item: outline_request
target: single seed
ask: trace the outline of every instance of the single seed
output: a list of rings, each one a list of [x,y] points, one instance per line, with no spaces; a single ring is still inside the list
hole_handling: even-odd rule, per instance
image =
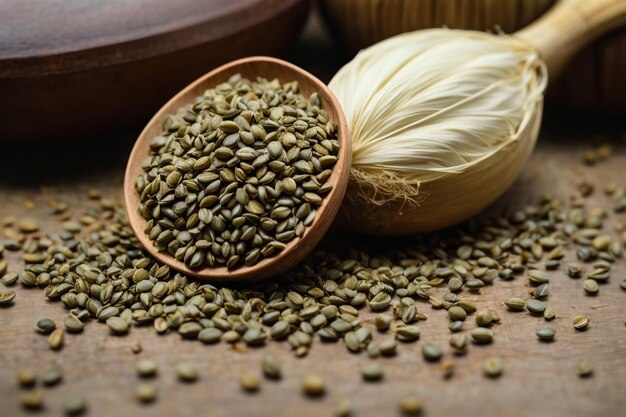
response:
[[[62,380],[63,376],[62,370],[59,365],[55,364],[47,368],[44,372],[42,377],[42,381],[44,385],[48,386],[52,386],[58,384]]]
[[[179,379],[184,382],[195,382],[198,378],[198,372],[196,368],[192,365],[188,363],[184,362],[180,363],[176,366],[176,371]]]
[[[534,292],[534,296],[537,298],[544,298],[548,296],[549,294],[549,284],[545,283],[547,284],[542,284],[537,287]]]
[[[487,344],[492,342],[494,336],[494,332],[490,329],[482,327],[479,327],[472,330],[470,334],[475,343],[482,344]]]
[[[76,333],[77,332],[82,332],[84,328],[84,324],[75,316],[71,314],[65,318],[64,322],[64,326],[67,331]]]
[[[26,219],[19,222],[17,226],[19,231],[23,233],[33,233],[38,231],[39,230],[39,226],[38,225],[35,221]]]
[[[399,405],[400,412],[404,415],[411,416],[416,416],[421,415],[424,408],[422,402],[414,398],[410,397],[407,397],[400,400]]]
[[[137,362],[136,368],[139,376],[144,378],[148,377],[152,377],[156,375],[158,371],[158,366],[155,361],[145,358],[141,359]]]
[[[549,281],[549,276],[545,272],[538,270],[529,270],[527,274],[528,274],[529,280],[533,283],[539,284],[548,283]]]
[[[362,378],[367,381],[378,381],[382,379],[384,375],[383,367],[377,362],[373,362],[365,365],[361,368]]]
[[[583,288],[586,293],[589,294],[593,295],[598,293],[598,289],[599,290],[597,281],[592,279],[585,279],[583,282]]]
[[[526,306],[529,312],[533,314],[543,314],[546,308],[546,305],[542,302],[538,300],[534,299],[529,299],[526,305]]]
[[[422,354],[425,360],[430,361],[438,361],[441,357],[443,353],[440,348],[434,345],[429,343],[425,343],[422,347]]]
[[[542,341],[552,341],[554,338],[556,334],[556,330],[552,328],[548,327],[541,327],[536,330],[536,334],[538,338]]]
[[[462,334],[455,334],[457,335],[452,335],[449,340],[449,343],[452,348],[457,352],[455,353],[462,353],[464,352],[466,348],[468,343],[468,339],[466,335]]]
[[[157,397],[157,390],[155,386],[151,384],[140,384],[136,390],[135,395],[138,400],[143,403],[150,403],[155,401]]]
[[[50,348],[54,350],[58,350],[61,349],[64,343],[64,330],[62,329],[57,329],[53,331],[52,331],[49,336],[48,341]]]
[[[46,318],[38,320],[36,327],[37,331],[43,334],[48,334],[55,330],[56,329],[56,325],[54,321],[50,319]]]
[[[406,325],[396,328],[396,336],[398,340],[405,342],[411,342],[419,339],[420,331],[419,327],[411,325]]]
[[[24,395],[21,399],[21,403],[24,408],[28,410],[39,410],[43,408],[44,402],[44,392],[40,390],[36,389]]]
[[[475,318],[477,326],[486,327],[491,325],[493,318],[492,312],[489,310],[482,310],[477,313]]]
[[[577,366],[578,375],[583,378],[591,376],[593,373],[593,366],[590,360],[586,358],[582,358],[578,363]]]
[[[513,297],[508,299],[503,303],[511,310],[517,310],[515,311],[523,310],[526,306],[526,301],[520,298]]]
[[[26,388],[35,385],[37,379],[35,373],[28,369],[20,369],[16,374],[16,379],[19,385]]]
[[[259,391],[261,382],[256,376],[248,372],[242,372],[240,376],[239,380],[241,388],[245,391],[251,393]]]
[[[375,316],[374,321],[376,328],[380,331],[384,331],[388,330],[392,321],[392,317],[390,315],[386,314],[379,314]]]
[[[67,415],[73,416],[81,414],[85,411],[87,407],[87,403],[84,397],[78,394],[74,394],[69,397],[65,402],[64,409]]]
[[[499,358],[493,357],[488,357],[483,364],[483,371],[486,376],[492,378],[497,378],[502,374],[503,370],[503,366],[502,362]]]
[[[458,306],[453,306],[448,309],[448,314],[451,320],[456,321],[461,321],[465,320],[467,316],[467,312],[462,308]]]
[[[278,361],[272,356],[267,356],[263,358],[262,365],[262,371],[266,378],[274,380],[280,380],[282,377],[282,370],[280,365]]]
[[[587,317],[581,316],[576,316],[573,321],[573,325],[576,330],[584,330],[588,327],[589,323],[589,319]]]
[[[326,390],[324,382],[319,376],[313,375],[308,375],[303,379],[302,384],[302,389],[304,393],[308,396],[314,397],[318,397],[324,395]]]
[[[106,321],[107,326],[108,326],[113,334],[117,334],[121,335],[127,333],[129,327],[128,322],[120,317],[109,317]]]
[[[458,332],[462,330],[463,328],[463,322],[461,321],[453,321],[448,327],[451,332]]]
[[[549,320],[553,320],[556,316],[556,313],[554,309],[549,307],[544,310],[544,318],[549,321]]]
[[[0,292],[0,306],[7,306],[13,303],[13,301],[16,297],[16,293],[13,291],[8,291],[4,292]]]
[[[445,379],[448,379],[452,377],[454,373],[455,369],[455,362],[450,359],[444,359],[441,364],[442,374]]]
[[[352,409],[351,404],[349,400],[341,400],[335,409],[334,417],[350,417],[352,412]]]

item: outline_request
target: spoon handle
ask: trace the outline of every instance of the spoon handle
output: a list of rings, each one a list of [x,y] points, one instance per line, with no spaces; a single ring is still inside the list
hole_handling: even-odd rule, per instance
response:
[[[615,28],[626,24],[626,0],[561,0],[541,18],[534,23],[514,34],[514,36],[525,40],[535,47],[546,63],[551,76],[559,75],[571,57],[599,36]]]

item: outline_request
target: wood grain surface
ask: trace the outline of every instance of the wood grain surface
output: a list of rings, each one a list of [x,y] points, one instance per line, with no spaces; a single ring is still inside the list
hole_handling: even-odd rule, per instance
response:
[[[32,330],[37,319],[47,316],[61,322],[66,313],[61,303],[46,302],[42,290],[17,288],[16,305],[0,310],[0,415],[8,417],[37,414],[22,412],[18,399],[23,392],[14,381],[14,372],[21,367],[43,368],[58,361],[64,369],[64,381],[57,387],[46,389],[46,409],[41,415],[60,416],[65,397],[79,391],[89,400],[88,416],[243,416],[331,416],[338,401],[350,398],[355,416],[397,416],[397,402],[403,395],[412,395],[425,402],[425,416],[620,417],[626,408],[626,293],[617,285],[626,275],[624,260],[614,266],[610,280],[595,298],[583,295],[582,282],[555,271],[548,303],[560,316],[550,324],[558,330],[556,341],[548,344],[538,342],[533,331],[546,322],[541,318],[504,312],[502,299],[530,291],[525,280],[499,281],[481,291],[479,306],[497,309],[503,322],[495,327],[496,339],[492,346],[471,346],[467,355],[456,358],[457,372],[451,380],[442,380],[439,365],[424,363],[419,350],[426,340],[444,347],[445,356],[451,356],[447,344],[449,333],[445,314],[420,303],[419,308],[429,319],[420,323],[423,338],[416,344],[400,345],[398,357],[381,359],[387,375],[381,383],[363,383],[358,371],[367,360],[366,354],[352,355],[340,344],[323,344],[316,341],[307,357],[297,360],[286,343],[270,342],[267,347],[238,352],[225,345],[208,346],[180,339],[176,333],[158,337],[151,328],[133,328],[127,337],[112,337],[105,325],[91,323],[81,335],[67,335],[65,348],[57,353],[48,349],[46,338]],[[0,170],[0,215],[36,218],[50,233],[60,229],[46,205],[52,193],[68,201],[76,213],[87,204],[86,192],[94,187],[121,200],[124,167],[137,131],[110,136],[72,141],[5,145]],[[555,195],[565,202],[584,178],[600,188],[609,181],[624,182],[626,177],[626,145],[623,138],[624,122],[612,120],[587,121],[548,112],[538,146],[525,170],[509,191],[488,210],[491,214],[535,202],[543,194]],[[289,59],[327,81],[344,59],[326,38],[305,37]],[[264,382],[261,391],[253,396],[239,391],[238,374],[247,368],[258,369],[261,358],[270,352],[282,361],[285,377],[281,382]],[[160,391],[157,403],[144,407],[134,400],[134,391],[140,383],[134,368],[139,357],[156,359],[160,374],[154,382]],[[614,142],[616,154],[593,168],[580,163],[583,154],[600,135]],[[326,396],[318,400],[305,399],[300,392],[300,379],[310,372],[323,376],[329,388]],[[173,369],[180,360],[196,363],[202,375],[196,384],[180,384]],[[504,375],[495,381],[482,377],[482,360],[493,355],[502,357],[505,365]],[[577,378],[574,367],[582,356],[592,359],[596,373],[589,379]],[[579,313],[591,318],[591,327],[585,332],[575,332],[570,320]],[[609,208],[609,200],[598,189],[589,203]],[[405,241],[376,239],[376,243],[401,248]],[[144,351],[135,356],[129,348],[141,339]],[[365,326],[372,327],[372,315],[363,311]],[[25,199],[35,203],[32,211],[24,207]],[[626,223],[626,214],[619,214],[615,220]],[[364,242],[369,238],[354,236]],[[14,261],[9,269],[18,268]],[[335,228],[333,233],[346,233]]]
[[[347,187],[351,163],[351,146],[346,119],[339,103],[328,87],[316,77],[296,66],[280,59],[268,57],[248,57],[226,64],[204,75],[180,91],[156,113],[138,137],[130,156],[126,170],[124,185],[124,199],[131,226],[144,247],[157,259],[177,270],[198,278],[229,282],[238,281],[253,281],[277,275],[293,267],[314,249],[332,223],[339,209]],[[264,259],[252,266],[244,266],[231,270],[225,267],[207,267],[200,269],[192,269],[166,252],[158,252],[144,231],[146,220],[138,214],[139,195],[135,189],[136,178],[143,173],[142,165],[148,154],[148,150],[151,140],[162,132],[162,126],[165,119],[193,101],[207,90],[227,81],[232,76],[238,74],[252,81],[261,76],[269,79],[276,78],[283,83],[297,81],[302,95],[308,98],[312,93],[317,93],[331,121],[337,125],[337,140],[340,147],[336,163],[327,182],[333,187],[316,210],[317,214],[313,222],[306,230],[302,237],[297,237],[288,243],[284,250],[272,257]]]

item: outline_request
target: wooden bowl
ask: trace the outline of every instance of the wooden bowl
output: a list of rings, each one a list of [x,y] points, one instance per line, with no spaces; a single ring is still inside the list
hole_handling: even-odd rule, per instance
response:
[[[251,55],[278,55],[284,53],[295,40],[305,21],[309,8],[309,0],[115,0],[88,2],[82,0],[6,0],[0,3],[0,108],[1,140],[64,138],[98,134],[134,124],[142,126],[162,103],[196,78],[210,70],[231,60]]]
[[[311,251],[323,236],[333,221],[343,199],[347,185],[351,162],[351,147],[346,120],[340,105],[335,97],[325,84],[307,72],[294,65],[278,59],[267,57],[251,57],[232,62],[216,69],[203,76],[186,87],[162,107],[148,123],[137,139],[129,159],[125,175],[124,188],[124,200],[131,227],[146,250],[158,260],[181,272],[191,276],[214,281],[253,281],[274,276],[293,267]],[[244,266],[231,270],[224,267],[206,267],[202,269],[191,269],[167,253],[158,252],[144,231],[146,222],[138,213],[139,196],[134,187],[136,177],[143,172],[141,164],[148,155],[149,140],[161,133],[161,126],[166,117],[203,94],[205,90],[212,88],[237,73],[252,80],[259,76],[278,79],[282,82],[298,81],[301,93],[306,96],[314,92],[318,93],[322,102],[322,108],[328,112],[330,120],[338,125],[338,140],[340,147],[336,164],[328,181],[334,186],[317,210],[317,216],[301,238],[297,238],[287,244],[286,248],[277,255],[263,260],[252,266]]]

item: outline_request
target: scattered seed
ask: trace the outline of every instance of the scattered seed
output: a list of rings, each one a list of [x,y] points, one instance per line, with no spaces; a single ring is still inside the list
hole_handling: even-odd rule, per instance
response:
[[[576,316],[573,321],[573,325],[576,330],[584,330],[588,327],[589,323],[589,319],[587,317],[581,316]]]
[[[62,369],[58,364],[54,364],[46,369],[43,374],[42,379],[43,384],[47,386],[52,386],[58,384],[62,380],[63,376]]]
[[[261,383],[259,379],[254,375],[248,372],[242,372],[240,376],[239,380],[241,388],[245,391],[251,393],[259,391]]]
[[[303,379],[302,384],[302,389],[304,393],[308,396],[314,397],[318,397],[324,395],[326,390],[324,382],[319,376],[313,375],[308,375]]]
[[[421,414],[424,408],[422,402],[414,398],[410,397],[407,397],[402,399],[399,403],[399,408],[402,414],[410,416],[417,416]]]
[[[350,417],[351,415],[352,409],[351,404],[349,400],[341,400],[335,409],[334,417]]]
[[[384,375],[383,367],[377,362],[372,362],[365,365],[361,368],[361,372],[364,380],[369,381],[378,381],[382,379]]]
[[[280,365],[278,361],[272,356],[264,356],[262,363],[262,371],[266,378],[274,380],[280,380],[282,377],[282,370]]]
[[[54,321],[50,319],[46,318],[38,320],[36,327],[37,331],[43,334],[48,334],[55,330],[56,329],[56,325]]]
[[[494,336],[494,332],[490,329],[482,327],[479,327],[472,330],[470,334],[475,343],[482,344],[487,344],[492,342]]]
[[[542,341],[553,341],[556,334],[556,330],[552,328],[548,327],[541,327],[536,330],[536,334],[538,338]]]
[[[145,358],[139,360],[136,365],[137,372],[140,377],[152,377],[156,375],[158,371],[158,366],[156,362],[150,359]]]
[[[82,332],[84,328],[84,324],[75,316],[71,314],[65,318],[64,322],[64,326],[67,331],[76,333],[77,332]]]
[[[0,292],[0,306],[7,306],[13,303],[13,301],[16,297],[16,293],[13,291],[8,291],[4,292]]]
[[[430,361],[438,361],[441,357],[443,353],[440,348],[434,345],[429,343],[425,343],[422,347],[422,354],[425,360]]]
[[[523,310],[526,306],[526,301],[520,298],[514,297],[507,299],[504,303],[509,309],[518,311]]]
[[[178,376],[181,381],[186,382],[195,382],[198,378],[198,372],[196,368],[192,365],[188,363],[182,362],[184,363],[179,363],[176,367],[176,371]]]
[[[493,357],[488,357],[483,364],[483,371],[486,376],[491,378],[495,378],[501,375],[503,371],[503,367],[502,362],[499,358]]]
[[[583,287],[584,291],[588,294],[594,295],[598,293],[598,282],[592,279],[585,279],[583,282]]]
[[[475,318],[477,326],[486,327],[491,325],[493,318],[492,312],[489,310],[482,310],[477,313]]]
[[[577,366],[578,375],[583,378],[591,376],[593,373],[593,366],[590,360],[586,358],[582,358],[578,363]]]
[[[454,373],[455,369],[455,362],[450,359],[444,359],[441,364],[443,378],[448,379],[452,377]]]
[[[85,411],[87,407],[87,403],[84,397],[78,394],[74,394],[69,397],[66,401],[64,406],[65,412],[68,415],[73,416],[81,414]]]
[[[44,394],[42,390],[35,389],[26,394],[21,397],[21,403],[24,408],[28,410],[39,410],[43,408],[44,404]]]
[[[466,319],[467,315],[466,311],[462,308],[458,306],[453,306],[448,309],[448,314],[451,320],[456,321],[463,321]]]
[[[64,343],[64,330],[62,329],[57,329],[53,331],[52,331],[49,336],[48,341],[50,348],[54,350],[58,350],[62,348]]]
[[[526,304],[526,307],[530,313],[535,314],[543,314],[546,308],[546,305],[542,302],[538,300],[534,299],[529,299]]]
[[[113,334],[117,334],[122,335],[127,333],[129,327],[128,322],[120,317],[109,317],[106,321],[107,326],[108,326]]]
[[[26,388],[35,385],[37,379],[35,373],[28,369],[20,369],[16,374],[16,379],[19,385]]]
[[[143,403],[151,403],[155,401],[157,397],[157,390],[155,386],[151,384],[142,384],[137,387],[135,394],[137,399],[138,400]]]

